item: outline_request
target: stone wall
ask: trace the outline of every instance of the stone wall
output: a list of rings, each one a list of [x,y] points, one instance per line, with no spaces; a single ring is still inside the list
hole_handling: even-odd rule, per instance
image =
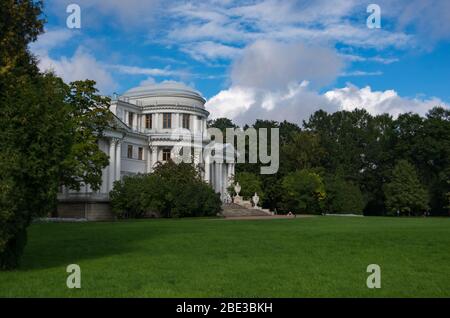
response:
[[[105,196],[101,196],[93,194],[79,195],[66,195],[58,195],[57,217],[64,218],[86,219],[90,221],[105,221],[114,220],[115,218],[110,205],[109,198]]]

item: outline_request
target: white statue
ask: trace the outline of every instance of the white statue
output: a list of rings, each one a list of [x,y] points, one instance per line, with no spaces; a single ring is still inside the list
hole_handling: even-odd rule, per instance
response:
[[[239,194],[241,190],[241,186],[240,185],[238,181],[234,187],[235,193],[236,191],[236,196],[240,197],[239,196]]]
[[[236,196],[234,198],[234,203],[238,203],[242,202],[242,198],[239,195],[239,194],[241,190],[241,185],[240,187],[239,182],[237,182],[234,187],[234,192],[235,190]]]
[[[260,199],[256,192],[255,192],[254,196],[252,198],[253,204],[254,202],[254,208],[256,209],[260,207],[258,207],[259,199]]]
[[[227,190],[223,195],[222,198],[222,202],[226,204],[228,204],[232,202],[232,199],[229,193],[228,192]]]

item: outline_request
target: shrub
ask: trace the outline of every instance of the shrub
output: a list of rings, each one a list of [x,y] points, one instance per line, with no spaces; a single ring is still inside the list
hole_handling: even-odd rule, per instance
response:
[[[166,163],[158,165],[153,174],[143,174],[125,177],[122,181],[115,182],[114,187],[110,194],[112,209],[120,218],[140,218],[150,214],[157,214],[164,217],[179,217],[212,216],[217,214],[221,209],[221,201],[219,195],[215,193],[211,187],[203,181],[194,166],[186,163],[175,164],[174,162],[170,161]]]

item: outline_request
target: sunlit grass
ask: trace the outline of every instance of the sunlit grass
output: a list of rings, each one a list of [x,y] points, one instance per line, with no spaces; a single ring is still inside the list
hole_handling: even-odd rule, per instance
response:
[[[149,220],[106,223],[78,223],[34,224],[29,231],[29,240],[20,270],[0,273],[0,297],[237,297],[450,297],[450,218],[383,218],[317,217],[276,220],[230,221],[218,219]],[[66,287],[66,266],[73,263],[81,265],[81,289],[71,290]],[[367,264],[380,264],[382,288],[375,290],[366,288]]]

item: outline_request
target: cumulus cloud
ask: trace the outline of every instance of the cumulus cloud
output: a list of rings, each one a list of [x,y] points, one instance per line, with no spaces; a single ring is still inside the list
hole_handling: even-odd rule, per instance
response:
[[[53,30],[46,30],[46,32],[39,36],[37,41],[30,44],[30,49],[34,52],[38,53],[47,52],[52,49],[59,47],[65,44],[70,40],[80,34],[76,31],[65,29],[55,29]]]
[[[412,112],[424,115],[427,111],[436,106],[448,107],[448,105],[437,97],[425,98],[407,98],[399,96],[395,90],[373,91],[370,86],[359,88],[348,83],[347,86],[343,88],[339,88],[326,92],[324,95],[329,101],[338,105],[341,109],[348,110],[352,110],[356,108],[363,108],[372,114],[377,115],[377,114],[388,113],[395,116],[405,112]]]
[[[339,110],[351,110],[355,108],[363,108],[374,114],[388,113],[394,115],[410,111],[424,114],[431,108],[437,105],[446,106],[439,98],[405,98],[398,95],[394,90],[374,91],[369,86],[361,88],[350,84],[343,88],[337,88],[320,94],[320,89],[332,82],[341,74],[344,66],[343,57],[330,48],[322,47],[306,46],[301,43],[288,43],[272,41],[257,41],[244,49],[240,57],[233,62],[230,74],[230,87],[220,92],[208,100],[206,106],[212,117],[229,117],[239,124],[253,123],[255,119],[267,119],[281,121],[286,120],[300,124],[310,116],[314,111],[321,109],[331,112]],[[381,75],[380,72],[369,73],[360,71],[353,71],[346,76]]]
[[[54,71],[55,74],[63,78],[65,82],[70,82],[78,80],[83,80],[90,79],[96,81],[99,91],[103,93],[111,93],[118,85],[106,66],[100,62],[83,47],[79,47],[71,58],[63,56],[57,59],[53,59],[46,53],[39,56],[39,68],[43,71]]]
[[[244,49],[241,55],[233,64],[230,75],[231,84],[229,88],[220,92],[209,100],[206,105],[213,117],[229,117],[241,124],[253,121],[256,118],[280,120],[288,119],[292,121],[300,121],[308,116],[316,109],[321,108],[331,111],[337,110],[336,105],[323,96],[319,95],[315,90],[333,81],[340,73],[344,65],[342,59],[334,50],[320,46],[307,46],[300,43],[288,43],[264,40],[259,40]]]
[[[66,29],[49,30],[40,36],[36,42],[30,44],[30,50],[38,57],[38,65],[41,71],[52,71],[66,82],[89,79],[97,81],[97,87],[101,93],[108,94],[118,87],[118,86],[107,66],[101,62],[84,47],[80,45],[76,50],[72,56],[61,56],[54,58],[50,52],[54,49],[68,44],[73,39],[79,35],[79,32]]]
[[[388,113],[395,117],[401,113],[412,112],[424,115],[432,108],[436,106],[449,107],[445,102],[436,97],[426,98],[408,98],[399,96],[395,90],[373,91],[370,86],[359,88],[351,84],[344,87],[327,91],[323,94],[311,89],[304,82],[297,85],[291,84],[286,90],[272,91],[261,91],[254,88],[234,86],[220,92],[207,102],[207,109],[211,112],[211,116],[215,118],[222,117],[230,118],[240,125],[253,123],[257,119],[263,119],[281,121],[285,120],[301,124],[303,120],[307,120],[311,114],[320,109],[330,112],[341,110],[365,109],[373,115]]]
[[[231,78],[233,85],[257,87],[257,88],[277,90],[286,87],[292,82],[300,82],[307,79],[314,87],[318,87],[328,84],[338,76],[344,65],[342,59],[338,56],[334,50],[325,47],[317,46],[305,45],[301,43],[288,43],[265,40],[259,40],[244,49],[242,56],[235,61],[231,70]]]

